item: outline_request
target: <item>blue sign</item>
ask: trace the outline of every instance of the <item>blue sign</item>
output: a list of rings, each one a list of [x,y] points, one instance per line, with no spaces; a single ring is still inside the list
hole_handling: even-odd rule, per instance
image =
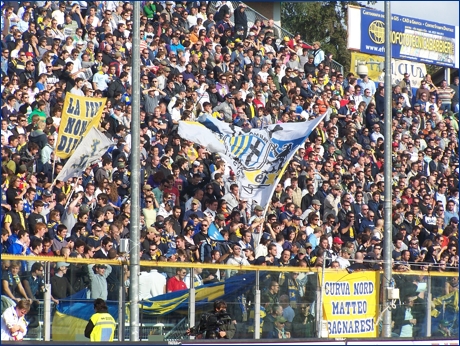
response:
[[[456,52],[459,48],[455,46],[458,41],[456,37],[457,31],[455,26],[437,23],[425,20],[396,15],[392,15],[392,29],[391,33],[392,49],[392,57],[396,59],[410,60],[425,63],[450,67],[457,67]],[[384,13],[379,11],[366,9],[361,9],[361,35],[360,52],[365,53],[379,55],[385,55],[385,34]],[[418,4],[414,2],[414,7]]]

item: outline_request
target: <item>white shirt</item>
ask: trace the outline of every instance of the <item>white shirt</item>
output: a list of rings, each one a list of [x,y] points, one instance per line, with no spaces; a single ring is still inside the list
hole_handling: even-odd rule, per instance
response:
[[[77,88],[78,87],[73,87],[70,91],[70,93],[75,95],[84,97],[85,96],[82,90]]]
[[[155,297],[164,294],[166,285],[166,279],[163,275],[159,273],[157,269],[151,269],[151,272],[140,272],[139,281],[139,300],[143,300]]]
[[[266,257],[268,255],[268,251],[267,246],[266,246],[262,244],[258,244],[256,248],[255,249],[255,253],[254,257],[257,258],[262,257],[260,256]]]
[[[203,284],[203,280],[200,274],[195,274],[194,277],[194,287],[202,286]],[[186,285],[187,289],[190,289],[190,272],[189,272],[184,279],[184,281]]]
[[[382,133],[378,132],[373,132],[370,137],[370,138],[373,142],[377,142],[377,139],[380,138],[384,139],[384,137]]]
[[[230,192],[226,194],[225,194],[222,199],[224,199],[227,203],[229,211],[230,210],[232,210],[238,206],[239,202],[235,196]]]
[[[195,26],[197,23],[197,17],[192,15],[188,15],[187,20],[189,24],[189,27]]]
[[[335,259],[338,263],[339,261],[340,269],[345,269],[350,266],[350,264],[349,260],[348,260],[340,256]]]
[[[65,21],[65,13],[58,9],[52,12],[52,18],[56,20],[58,24],[59,25],[63,25]]]
[[[231,265],[238,266],[243,266],[250,265],[250,263],[246,259],[242,257],[238,257],[232,256],[227,260],[226,264]],[[226,278],[228,278],[237,274],[238,272],[238,268],[230,270],[228,268],[226,271]]]
[[[16,306],[11,306],[5,310],[1,317],[1,341],[7,341],[22,340],[24,336],[27,332],[27,323],[23,317],[18,317],[16,310]],[[9,325],[11,327],[15,325],[21,325],[25,331],[25,333],[19,332],[13,337],[9,329]]]
[[[97,73],[93,75],[93,83],[95,83],[98,89],[102,91],[107,90],[108,88],[108,84],[110,81],[110,79],[108,75],[104,73]]]

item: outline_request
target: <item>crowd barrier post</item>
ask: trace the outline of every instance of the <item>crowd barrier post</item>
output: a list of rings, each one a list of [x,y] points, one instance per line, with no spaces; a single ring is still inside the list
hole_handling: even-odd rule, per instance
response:
[[[260,274],[259,270],[256,270],[256,280],[255,295],[254,326],[254,339],[258,340],[259,338],[260,340],[260,311],[261,299],[260,284],[260,280],[259,276]]]
[[[190,275],[189,304],[189,327],[191,328],[195,326],[196,322],[195,316],[196,312],[195,306],[196,300],[194,282],[194,269],[190,267]]]
[[[427,328],[426,332],[426,336],[429,337],[431,336],[431,306],[430,302],[432,301],[432,283],[431,276],[427,276],[427,296],[426,313],[427,319],[426,328]]]

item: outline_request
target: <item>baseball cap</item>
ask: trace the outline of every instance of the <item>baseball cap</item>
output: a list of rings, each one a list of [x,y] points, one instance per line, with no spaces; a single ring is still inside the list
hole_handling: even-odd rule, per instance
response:
[[[260,205],[256,205],[254,209],[256,211],[263,211],[264,210]]]
[[[449,321],[445,320],[441,320],[439,323],[441,326],[446,327],[450,326],[451,323]]]
[[[344,242],[338,237],[334,237],[333,239],[333,243],[339,244],[343,244]]]
[[[453,217],[449,220],[453,223],[458,223],[459,221],[460,220],[456,217]]]
[[[53,196],[52,195],[52,194],[49,190],[45,190],[42,192],[42,196],[49,197]]]
[[[85,204],[82,204],[79,208],[79,212],[81,213],[85,213],[85,214],[89,212],[90,210],[89,206]]]
[[[352,254],[352,250],[347,247],[342,247],[341,251],[349,254]]]
[[[305,248],[301,248],[298,252],[300,254],[306,254],[306,249]]]
[[[70,264],[66,262],[57,262],[56,266],[57,268],[64,267],[68,267]]]
[[[164,222],[162,221],[156,221],[158,222],[154,222],[156,223],[154,224],[157,229],[164,229]]]
[[[342,187],[338,184],[337,184],[333,186],[332,189],[337,190],[342,190]]]
[[[155,227],[148,227],[147,230],[148,234],[149,233],[159,234],[159,233]]]
[[[93,266],[95,267],[93,268],[100,268],[105,269],[108,267],[104,264],[97,264]]]
[[[227,93],[225,96],[225,98],[229,98],[232,99],[233,97],[234,96],[230,93]]]
[[[282,316],[278,316],[275,320],[275,322],[282,323],[288,322],[287,321],[287,319]]]
[[[152,188],[149,184],[145,184],[147,185],[144,185],[143,190],[146,190],[151,191],[152,189]]]
[[[321,202],[319,200],[315,199],[313,200],[312,201],[312,205],[317,205],[321,206]]]
[[[260,256],[255,260],[254,265],[262,265],[263,263],[267,263],[266,262],[265,256]]]
[[[191,203],[194,204],[195,204],[199,205],[200,203],[198,199],[193,199]]]

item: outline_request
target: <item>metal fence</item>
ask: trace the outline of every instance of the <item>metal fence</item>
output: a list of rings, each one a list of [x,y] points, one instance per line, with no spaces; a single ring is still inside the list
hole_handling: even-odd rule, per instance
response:
[[[252,27],[257,20],[263,21],[267,21],[269,19],[253,9],[248,5],[246,9],[246,15],[248,19],[248,28]],[[275,28],[280,32],[280,37],[275,43],[280,44],[282,38],[286,36],[290,38],[295,37],[292,33],[281,27],[275,24]],[[332,68],[339,72],[343,74],[344,73],[343,66],[339,63],[333,59],[332,64]],[[210,12],[216,12],[215,2],[211,2],[209,8]],[[235,10],[242,2],[234,1],[230,1],[230,2]],[[231,13],[231,19],[233,22],[233,13]]]
[[[371,270],[351,270],[327,269],[323,272],[321,268],[293,267],[255,267],[247,266],[241,270],[231,265],[204,264],[198,263],[163,263],[142,261],[142,265],[164,270],[180,266],[191,271],[191,288],[180,295],[158,297],[148,309],[142,312],[139,327],[139,339],[143,341],[161,342],[165,341],[173,343],[186,339],[186,331],[190,321],[196,321],[203,312],[211,311],[210,305],[217,299],[225,299],[231,312],[241,311],[235,339],[259,339],[262,316],[261,298],[267,293],[272,281],[279,282],[284,294],[288,295],[292,309],[298,309],[300,304],[307,302],[311,303],[311,313],[317,322],[314,327],[324,337],[332,337],[341,331],[324,325],[324,321],[332,323],[359,318],[372,318],[372,337],[377,337],[384,308],[383,298],[379,293],[383,275]],[[458,267],[446,267],[446,272],[439,272],[436,265],[429,271],[428,265],[420,266],[414,262],[412,269],[398,264],[392,274],[395,288],[399,290],[397,294],[392,295],[390,307],[396,315],[401,311],[406,301],[413,301],[417,322],[413,332],[413,337],[430,337],[440,332],[439,326],[448,324],[450,337],[458,337]],[[72,311],[64,306],[61,314],[56,314],[53,306],[50,310],[51,323],[45,322],[43,305],[38,309],[39,327],[29,329],[26,340],[43,341],[45,332],[49,332],[53,341],[73,341],[77,344],[87,340],[83,335],[85,323],[66,319],[66,315],[82,319],[78,313],[83,308],[92,306],[92,299],[67,300],[71,308],[73,303],[78,303]],[[349,317],[340,311],[328,313],[323,319],[323,309],[333,309],[332,301],[347,304],[357,301],[366,302],[365,310]],[[220,269],[226,278],[216,283],[194,287],[193,272],[198,269],[208,274]],[[119,324],[124,327],[124,340],[129,340],[130,326],[127,319]],[[23,256],[3,255],[1,260],[21,259]],[[118,310],[127,305],[123,300],[112,302],[118,304]],[[91,260],[67,258],[69,262],[85,262]],[[43,261],[56,261],[60,258],[39,258]],[[364,262],[368,265],[378,264],[381,260]],[[306,338],[315,338],[317,333],[306,336]],[[104,260],[115,266],[115,260]],[[359,289],[364,285],[373,289]],[[397,334],[398,324],[392,331]],[[116,341],[119,331],[115,331]],[[341,307],[337,304],[335,310]],[[291,285],[288,280],[296,284]]]
[[[188,328],[188,318],[184,317],[181,321],[174,326],[174,328],[164,335],[164,340],[167,341],[177,341],[187,339],[186,332]]]

